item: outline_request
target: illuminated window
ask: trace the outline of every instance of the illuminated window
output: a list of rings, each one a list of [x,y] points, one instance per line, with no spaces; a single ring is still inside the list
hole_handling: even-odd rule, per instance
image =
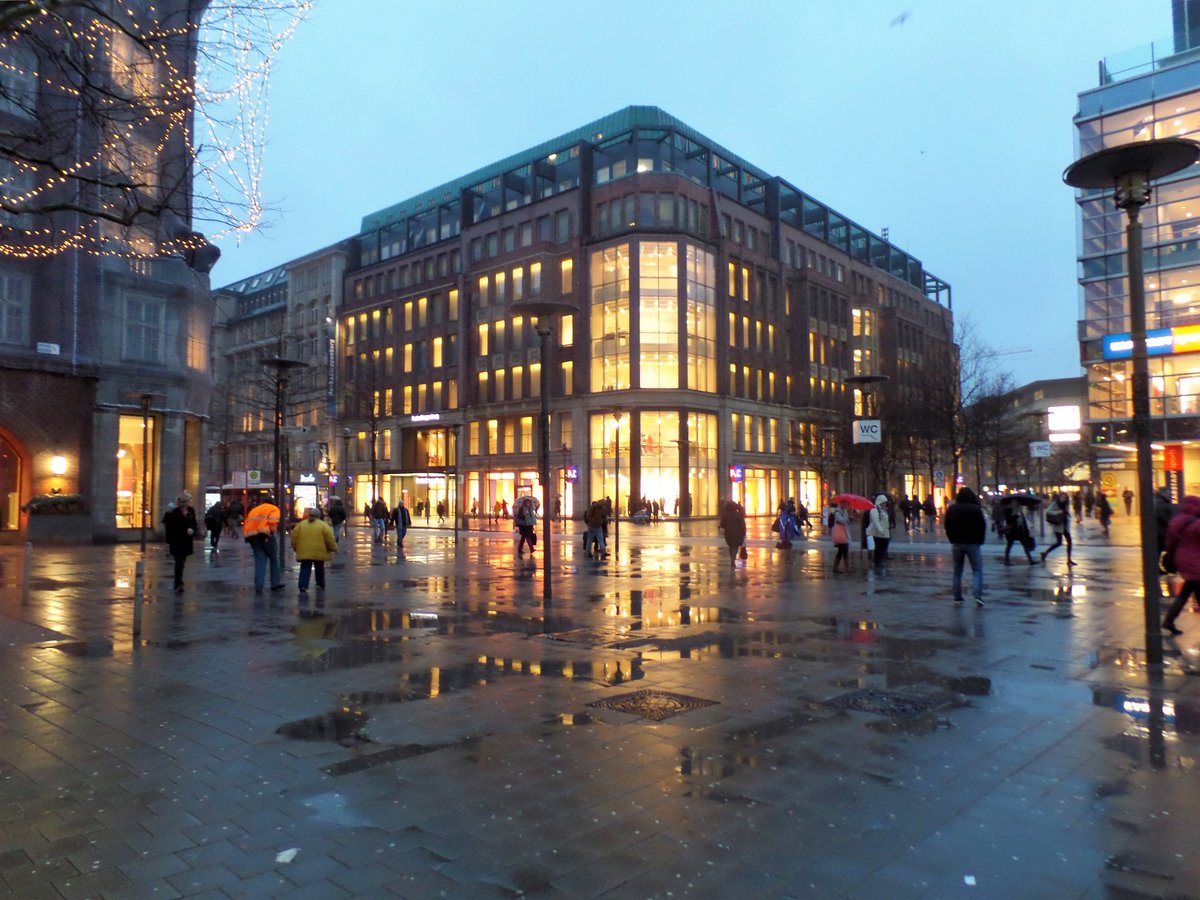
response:
[[[458,321],[459,292],[457,289],[451,289],[448,295],[448,321],[453,322]]]
[[[560,338],[559,342],[560,346],[565,347],[573,346],[573,314],[566,314],[561,317],[560,321],[559,336]]]
[[[413,390],[412,386],[403,386],[403,414],[412,414],[413,410]]]
[[[519,451],[526,453],[532,452],[533,448],[533,418],[530,416],[520,418],[519,424],[520,434],[520,442]]]
[[[453,410],[458,408],[458,384],[457,379],[450,379],[447,381],[446,404],[447,409]]]
[[[468,452],[473,455],[479,455],[481,451],[479,443],[480,433],[479,422],[471,422],[468,426]]]
[[[488,307],[489,277],[485,275],[478,278],[479,305],[482,309]]]
[[[513,269],[513,302],[522,300],[524,295],[524,267],[517,267]]]
[[[486,421],[487,435],[487,454],[495,454],[500,452],[499,445],[499,421],[495,419],[490,419]]]
[[[426,297],[420,297],[417,302],[417,323],[418,327],[425,327],[427,324],[427,313],[428,301]]]
[[[539,261],[530,264],[530,282],[531,280],[530,291],[532,296],[538,296],[541,292],[541,281],[542,265]]]
[[[742,275],[742,299],[749,302],[750,296],[750,292],[749,288],[750,280],[750,273],[748,267],[743,266],[741,271]]]
[[[489,381],[489,372],[478,372],[478,397],[481,402],[487,402],[489,399],[488,389]]]
[[[403,344],[403,373],[411,373],[413,370],[413,344],[409,343]]]
[[[511,398],[515,400],[522,399],[522,393],[524,374],[524,368],[521,366],[515,366],[511,371]]]
[[[432,343],[433,354],[432,357],[432,366],[439,369],[443,364],[443,337],[434,337]]]
[[[643,241],[639,246],[638,318],[641,338],[640,367],[640,387],[645,388],[680,388],[679,344],[678,261],[678,246],[673,242],[659,242]]]
[[[573,293],[573,259],[568,258],[562,260],[560,264],[561,276],[561,294],[566,295]]]
[[[737,297],[736,287],[737,283],[737,265],[733,262],[729,262],[727,274],[728,288],[728,295],[731,297]]]
[[[686,386],[693,390],[712,392],[716,390],[715,370],[716,366],[716,301],[715,264],[713,254],[688,243],[686,247],[686,279],[685,283],[686,305],[685,311],[686,341],[685,347],[687,379]]]
[[[571,396],[573,393],[573,361],[566,361],[561,364],[562,378],[562,392],[564,396]]]
[[[593,252],[591,256],[591,315],[592,367],[590,380],[592,392],[630,388],[630,284],[629,245],[625,243]]]
[[[485,323],[478,324],[479,352],[479,356],[484,357],[489,355],[489,325]]]
[[[505,302],[506,298],[506,292],[505,290],[507,277],[505,272],[497,272],[494,277],[495,295],[496,302],[501,304]]]
[[[530,380],[530,397],[540,397],[541,393],[541,376],[542,368],[540,363],[534,363],[529,366]]]
[[[382,414],[385,416],[389,416],[393,415],[393,388],[384,389],[383,396],[383,410]]]

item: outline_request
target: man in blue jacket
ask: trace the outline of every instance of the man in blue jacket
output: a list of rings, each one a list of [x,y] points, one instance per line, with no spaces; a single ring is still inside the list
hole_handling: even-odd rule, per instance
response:
[[[963,487],[958,492],[954,503],[950,505],[945,515],[943,525],[945,533],[952,546],[954,570],[953,577],[954,602],[963,602],[962,579],[964,568],[964,558],[970,561],[973,578],[973,592],[976,603],[980,608],[984,606],[982,595],[983,586],[982,553],[981,548],[987,533],[987,522],[978,498],[970,488]]]

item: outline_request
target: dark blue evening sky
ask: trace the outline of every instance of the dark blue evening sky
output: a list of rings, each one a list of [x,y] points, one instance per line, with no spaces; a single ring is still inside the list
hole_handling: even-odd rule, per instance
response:
[[[970,317],[984,341],[1011,354],[1002,358],[1017,382],[1078,374],[1075,209],[1061,172],[1074,159],[1076,94],[1097,84],[1097,61],[1170,35],[1170,0],[896,0],[688,2],[612,0],[602,3],[487,2],[421,3],[392,0],[319,0],[313,13],[279,55],[271,83],[263,196],[277,211],[263,232],[225,241],[212,283],[225,285],[357,233],[361,217],[631,104],[657,105],[743,158],[786,179],[876,233],[887,226],[892,240],[953,286],[955,315]]]

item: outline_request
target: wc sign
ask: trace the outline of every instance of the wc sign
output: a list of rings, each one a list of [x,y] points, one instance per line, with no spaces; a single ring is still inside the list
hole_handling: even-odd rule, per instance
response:
[[[852,444],[876,444],[881,443],[881,428],[879,420],[871,419],[869,420],[855,420],[853,423]]]

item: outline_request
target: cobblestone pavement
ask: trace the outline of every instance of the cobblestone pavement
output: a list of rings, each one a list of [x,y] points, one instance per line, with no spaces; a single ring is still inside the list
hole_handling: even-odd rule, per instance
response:
[[[1090,520],[1079,526],[1075,570],[1058,550],[1046,566],[1000,565],[998,545],[985,547],[986,608],[951,602],[949,549],[937,534],[895,541],[890,574],[831,575],[829,542],[817,538],[777,551],[764,522],[754,522],[747,563],[733,571],[712,522],[621,527],[620,553],[605,563],[582,558],[578,533],[554,541],[552,606],[543,609],[543,557],[516,559],[506,531],[414,530],[401,557],[354,528],[322,591],[297,592],[294,564],[282,592],[253,593],[249,549],[230,540],[189,560],[184,594],[171,593],[171,564],[161,544],[149,547],[141,634],[133,635],[135,546],[33,549],[27,578],[23,546],[0,546],[0,887],[12,897],[568,897],[1075,898],[1200,897],[1200,832],[1198,615],[1185,613],[1160,676],[1147,670],[1132,522],[1119,518],[1108,541]]]

